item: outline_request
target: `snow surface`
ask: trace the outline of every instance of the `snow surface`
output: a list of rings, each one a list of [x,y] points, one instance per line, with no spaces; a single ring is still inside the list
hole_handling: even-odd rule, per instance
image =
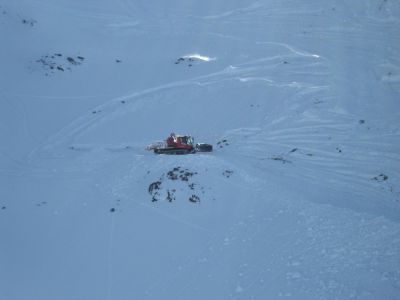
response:
[[[0,300],[175,299],[400,299],[400,43],[400,2],[396,0],[337,1],[252,0],[208,1],[170,0],[0,0]],[[172,131],[191,134],[199,141],[213,143],[215,152],[183,156],[158,156],[144,150],[146,145],[164,138]]]

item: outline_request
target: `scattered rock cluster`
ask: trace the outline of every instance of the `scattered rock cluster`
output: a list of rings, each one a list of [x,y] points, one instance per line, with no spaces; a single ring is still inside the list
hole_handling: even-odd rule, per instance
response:
[[[221,174],[227,178],[229,178],[233,175],[234,171],[232,170],[226,170]]]
[[[177,188],[167,188],[163,193],[163,184],[167,181],[179,181],[185,183],[186,189],[192,193],[188,200],[193,203],[197,203],[200,202],[200,197],[196,193],[198,185],[201,193],[204,193],[204,188],[193,182],[192,181],[193,177],[199,173],[191,171],[185,168],[185,169],[178,166],[167,172],[163,174],[158,180],[151,183],[148,188],[148,192],[152,197],[152,202],[156,202],[163,199],[162,194],[166,195],[165,196],[165,200],[169,202],[173,202],[176,198]]]
[[[35,61],[46,71],[46,76],[53,74],[58,71],[63,72],[67,70],[71,71],[73,67],[81,65],[85,59],[83,56],[65,56],[60,53],[56,53],[49,55],[45,55]]]
[[[293,162],[287,159],[282,156],[273,156],[269,158],[269,159],[281,162],[284,164],[288,163],[292,163]]]
[[[41,202],[36,204],[36,206],[40,207],[43,206],[47,205],[47,201],[41,201]]]
[[[196,59],[192,57],[181,57],[179,58],[175,61],[176,66],[177,65],[180,64],[184,64],[188,67],[190,67],[194,66],[194,65],[196,61]]]
[[[372,178],[372,180],[374,180],[378,182],[382,182],[388,180],[389,177],[386,175],[382,173],[382,174],[379,175]]]
[[[109,212],[110,211],[112,213],[116,212],[119,207],[119,211],[121,211],[120,207],[121,201],[120,199],[117,199],[115,203],[115,207],[110,208]]]
[[[26,25],[28,25],[32,27],[36,25],[37,21],[33,19],[22,19],[22,23]]]
[[[220,148],[225,148],[223,147],[229,146],[229,141],[228,143],[227,139],[223,139],[223,140],[217,142],[217,146]]]
[[[289,164],[293,162],[288,158],[288,157],[293,154],[296,153],[310,157],[313,157],[314,155],[313,153],[305,152],[297,148],[294,148],[287,153],[286,154],[274,155],[270,157],[268,157],[268,159],[280,162],[283,164]],[[340,153],[342,152],[342,150],[338,148],[335,149]]]

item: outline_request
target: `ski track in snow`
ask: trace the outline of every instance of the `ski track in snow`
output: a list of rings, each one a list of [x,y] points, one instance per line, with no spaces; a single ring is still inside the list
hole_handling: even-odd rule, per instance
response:
[[[52,144],[61,144],[67,141],[94,126],[100,122],[105,122],[124,112],[128,107],[121,105],[121,101],[127,101],[131,106],[128,108],[133,111],[136,104],[140,102],[143,97],[150,95],[155,95],[166,90],[178,89],[184,86],[197,85],[204,86],[212,84],[220,84],[226,81],[237,80],[245,82],[249,81],[258,80],[264,81],[271,86],[299,88],[306,87],[316,89],[320,88],[312,83],[290,82],[284,83],[276,82],[272,79],[261,77],[243,77],[243,75],[258,73],[265,70],[274,69],[279,61],[285,58],[292,58],[297,56],[306,57],[319,58],[319,56],[295,50],[286,44],[276,43],[271,43],[287,48],[294,55],[280,55],[256,60],[241,64],[236,66],[232,66],[218,72],[201,76],[183,81],[175,82],[118,97],[110,100],[106,103],[93,109],[93,111],[99,111],[103,113],[95,116],[83,116],[72,123],[57,134],[50,138],[50,141],[33,151],[30,156],[42,148],[52,147]],[[264,65],[260,65],[264,63],[268,63]]]
[[[153,97],[161,93],[177,90],[194,85],[205,87],[210,85],[218,86],[227,82],[237,81],[245,83],[260,82],[272,87],[297,89],[292,106],[292,111],[295,115],[308,108],[296,108],[305,96],[316,99],[321,103],[330,101],[328,94],[330,87],[323,78],[329,75],[329,61],[319,55],[296,49],[286,43],[270,42],[258,42],[259,45],[273,45],[282,50],[280,54],[250,61],[229,67],[217,72],[182,81],[174,82],[142,91],[129,94],[112,99],[105,104],[92,110],[102,112],[96,115],[83,116],[51,138],[48,142],[32,152],[30,156],[34,158],[34,154],[43,150],[54,153],[59,150],[73,144],[76,150],[85,150],[89,151],[96,146],[86,145],[75,145],[73,139],[87,132],[95,130],[99,124],[111,122],[120,115],[132,112],[146,101],[146,97]],[[303,143],[302,149],[291,157],[303,152],[301,160],[305,162],[306,166],[299,168],[293,176],[305,179],[311,182],[317,180],[312,174],[316,168],[325,171],[332,178],[326,185],[331,185],[334,179],[338,186],[353,186],[361,196],[367,187],[371,193],[376,191],[376,186],[372,185],[370,179],[379,174],[374,174],[370,165],[364,174],[359,174],[365,161],[378,161],[375,167],[376,173],[380,173],[380,164],[377,158],[384,160],[399,159],[397,152],[387,153],[385,157],[379,157],[372,152],[353,149],[355,145],[345,135],[354,129],[354,124],[350,125],[349,120],[343,119],[343,123],[338,122],[338,118],[335,114],[330,116],[332,123],[329,127],[326,120],[314,119],[307,126],[299,125],[277,130],[270,129],[267,121],[259,125],[265,132],[264,136],[257,135],[257,145],[248,144],[243,150],[238,149],[238,154],[247,157],[251,156],[263,159],[268,159],[265,154],[257,155],[257,149],[262,152],[272,146],[285,147],[288,151]],[[265,77],[261,75],[277,68],[282,62],[288,60],[292,64],[286,67],[286,73],[288,78],[286,82],[277,82],[274,76]],[[315,76],[316,82],[310,82],[290,81],[290,76],[296,77],[300,75]],[[349,159],[340,157],[337,152],[340,147],[345,148],[347,153],[352,153],[353,157]],[[359,160],[357,172],[352,172],[347,166],[350,162],[354,165]],[[331,149],[320,149],[321,140],[331,145]],[[372,140],[369,148],[382,146],[381,142]],[[291,118],[285,117],[283,122],[290,123],[290,119],[299,119],[298,115]],[[113,150],[113,145],[108,146],[104,145],[103,149]],[[138,149],[138,145],[128,145],[132,149]],[[399,179],[399,173],[391,174]],[[388,188],[393,191],[394,183]],[[304,121],[310,117],[304,114]],[[120,103],[126,101],[126,106]]]
[[[4,193],[15,201],[0,199],[0,222],[5,225],[5,254],[11,254],[7,265],[14,273],[0,275],[6,281],[6,294],[19,295],[20,280],[34,279],[27,292],[36,291],[38,296],[63,294],[63,299],[88,297],[111,299],[139,298],[144,299],[274,299],[284,297],[300,299],[396,299],[400,289],[399,254],[400,249],[398,204],[400,200],[400,131],[398,125],[374,116],[373,109],[364,117],[365,110],[348,109],[346,97],[363,97],[350,89],[344,92],[338,88],[343,81],[340,64],[329,51],[320,53],[317,45],[307,44],[311,32],[316,40],[343,41],[342,51],[368,57],[378,63],[366,72],[370,84],[386,93],[398,94],[399,61],[393,48],[384,59],[355,44],[368,39],[360,33],[377,28],[389,28],[399,23],[397,2],[380,0],[357,5],[322,2],[320,9],[307,2],[295,7],[292,1],[258,1],[233,7],[226,4],[212,10],[192,13],[184,6],[174,15],[153,3],[120,0],[112,10],[105,11],[105,3],[53,3],[34,0],[32,6],[66,13],[74,20],[97,24],[104,35],[169,34],[177,27],[176,36],[192,35],[198,25],[208,25],[204,36],[229,43],[250,44],[227,59],[209,47],[206,54],[217,60],[202,61],[198,73],[163,84],[114,97],[79,117],[30,152],[28,160],[16,159],[0,149],[0,161],[13,161],[0,168],[1,179],[10,177],[12,193]],[[144,152],[146,134],[128,137],[117,132],[136,129],[143,115],[159,114],[160,124],[165,109],[169,107],[182,107],[182,116],[199,108],[190,118],[206,115],[211,123],[220,117],[222,121],[196,130],[214,145],[214,153],[180,157],[158,156]],[[162,194],[172,188],[177,189],[175,201],[152,201],[146,187],[162,177]],[[168,171],[179,166],[197,173],[190,179],[196,189],[188,190],[186,182],[174,182],[165,178]],[[7,108],[11,107],[13,98],[46,99],[48,95],[1,92],[1,100],[10,99]],[[246,35],[246,28],[256,32],[269,22],[276,27],[277,36]],[[14,107],[22,117],[24,135],[30,134],[27,110],[23,103]],[[35,271],[39,265],[67,272],[62,279]],[[82,95],[67,96],[59,95],[58,99],[78,101],[96,98]],[[324,27],[312,26],[314,21],[331,17],[336,21]],[[374,34],[369,37],[376,48],[380,49],[384,36]],[[188,194],[201,195],[200,203],[188,203]],[[280,38],[282,19],[287,21],[287,36]],[[203,56],[205,52],[184,48],[181,53],[198,53]],[[77,272],[82,272],[79,279],[84,285],[74,282]],[[225,29],[238,23],[237,32]],[[365,29],[365,15],[371,24]],[[298,25],[299,17],[308,21]],[[361,11],[358,17],[353,5]],[[25,185],[27,193],[18,189]],[[189,30],[183,26],[189,20]],[[203,107],[196,102],[203,99]],[[14,220],[26,220],[19,224]]]

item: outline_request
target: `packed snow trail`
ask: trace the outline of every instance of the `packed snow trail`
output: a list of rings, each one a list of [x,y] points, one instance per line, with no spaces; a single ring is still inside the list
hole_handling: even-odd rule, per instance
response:
[[[4,47],[0,47],[0,139],[0,237],[0,299],[118,299],[374,299],[397,299],[400,292],[400,192],[399,69],[399,3],[391,0],[344,4],[340,1],[323,1],[316,7],[314,1],[218,1],[195,3],[191,1],[87,1],[3,0],[0,4],[0,33]],[[150,143],[164,138],[172,131],[192,134],[197,140],[213,143],[215,152],[181,156],[156,155],[143,149]]]

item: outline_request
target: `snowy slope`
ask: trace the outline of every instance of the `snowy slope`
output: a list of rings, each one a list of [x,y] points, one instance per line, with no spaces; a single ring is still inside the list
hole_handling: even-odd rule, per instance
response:
[[[400,4],[395,0],[341,1],[142,1],[0,0],[0,138],[0,299],[280,299],[400,299],[400,103],[400,69],[398,37],[400,33]],[[157,156],[144,150],[147,144],[164,138],[172,131],[193,134],[197,141],[213,143],[214,153],[179,156]]]

